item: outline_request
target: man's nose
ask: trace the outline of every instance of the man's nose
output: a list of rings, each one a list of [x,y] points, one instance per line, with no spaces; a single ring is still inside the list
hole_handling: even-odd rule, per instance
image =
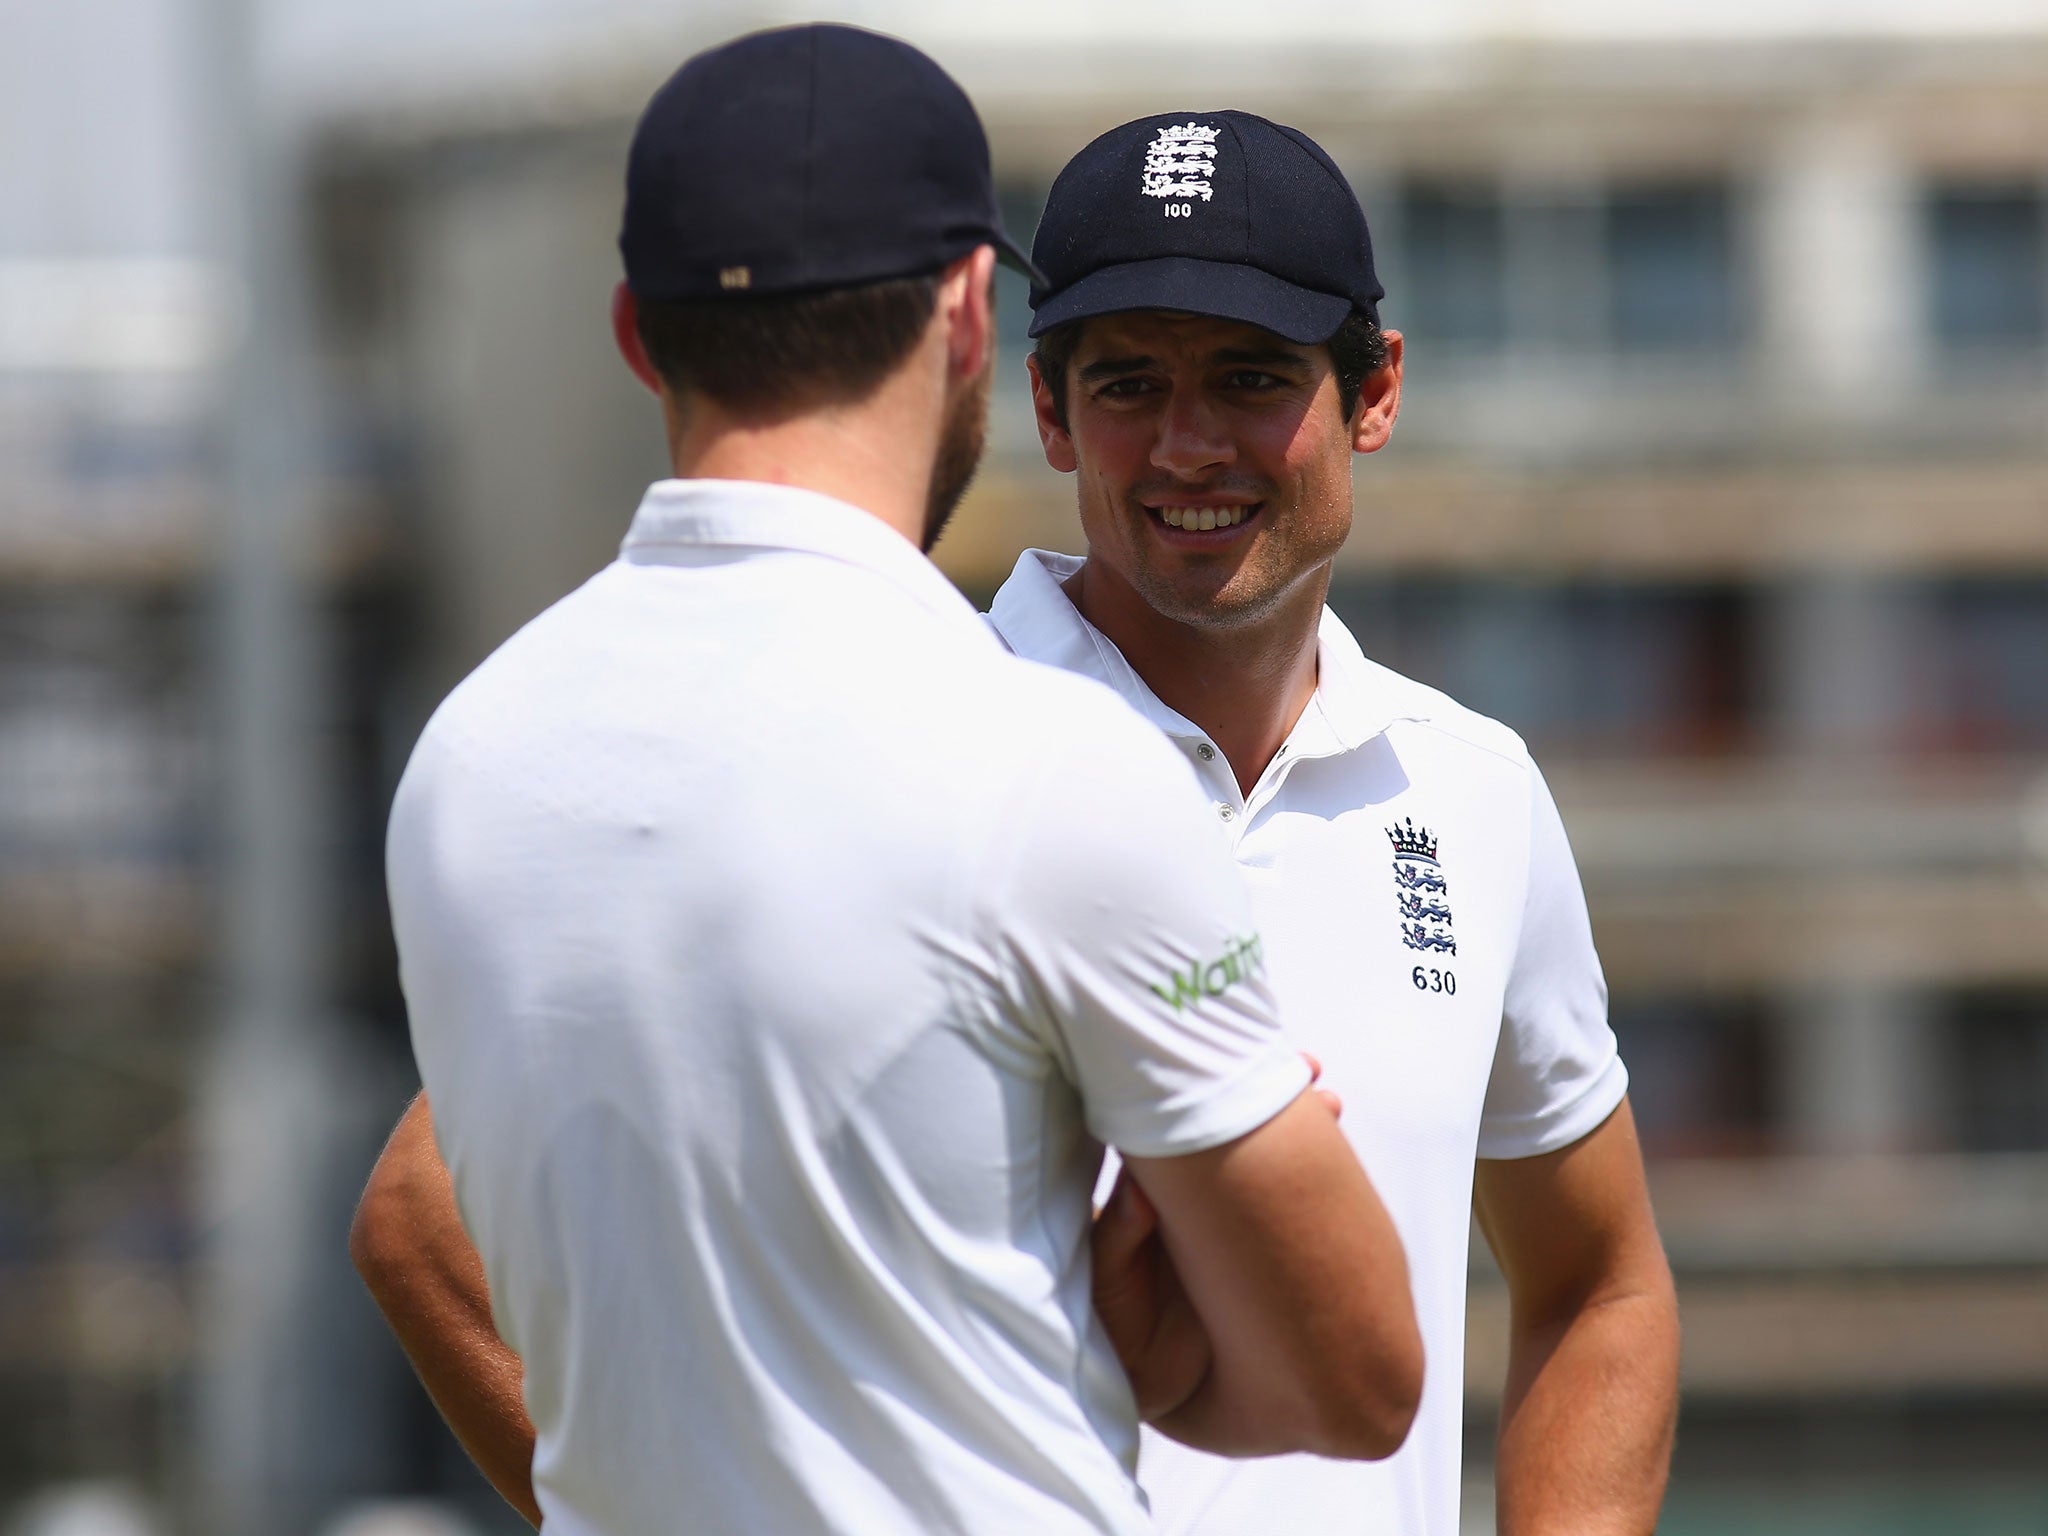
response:
[[[1186,477],[1235,462],[1235,445],[1223,425],[1222,413],[1216,410],[1203,391],[1175,389],[1168,395],[1161,413],[1151,459],[1154,467]]]

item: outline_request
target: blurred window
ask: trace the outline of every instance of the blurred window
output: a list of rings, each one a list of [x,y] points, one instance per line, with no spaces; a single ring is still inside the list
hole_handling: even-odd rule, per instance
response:
[[[1718,184],[1618,189],[1611,195],[1606,206],[1605,235],[1610,333],[1614,347],[1622,352],[1715,351],[1731,349],[1739,338],[1733,207],[1727,187]]]
[[[1932,594],[1929,657],[1917,684],[1923,696],[1916,703],[1916,714],[1931,723],[1931,745],[1964,750],[2039,750],[2048,747],[2048,584],[2036,579],[2009,578],[1946,582]]]
[[[1946,348],[2032,351],[2048,339],[2048,214],[2040,187],[1984,185],[1940,187],[1928,197],[1927,214],[1931,267],[1932,326],[1937,340]]]
[[[1729,587],[1602,583],[1532,584],[1492,579],[1403,578],[1397,581],[1339,584],[1329,599],[1372,657],[1516,728],[1539,750],[1582,755],[1724,753],[1745,746],[1752,711],[1747,617],[1737,592]]]
[[[1034,345],[1027,335],[1031,319],[1028,279],[1007,266],[998,264],[995,283],[998,348],[994,381],[995,402],[991,410],[990,431],[997,446],[1014,451],[1035,449],[1036,443],[1025,360]],[[1006,183],[998,187],[998,206],[1006,233],[1028,253],[1044,206],[1046,188],[1035,183]]]
[[[107,597],[13,592],[0,597],[0,868],[21,860],[101,858],[183,861],[195,855],[204,836],[199,701],[182,675],[191,638],[185,615]]]
[[[2008,994],[1968,995],[1956,999],[1943,1037],[1950,1046],[1952,1143],[1966,1151],[2048,1151],[2048,994]]]
[[[998,188],[998,207],[1006,234],[1028,254],[1044,208],[1047,188],[1035,183],[1009,182]],[[1002,344],[1028,350],[1027,333],[1030,321],[1028,280],[1007,265],[997,265],[996,291]]]
[[[1505,265],[1506,232],[1504,211],[1498,189],[1480,184],[1417,184],[1405,189],[1401,219],[1402,265],[1407,291],[1400,296],[1403,320],[1416,336],[1430,342],[1479,350],[1499,349],[1506,341]]]
[[[1609,1013],[1630,1078],[1630,1100],[1646,1156],[1663,1157],[1743,1155],[1769,1151],[1772,1143],[1771,1088],[1774,1066],[1763,1008],[1752,1000],[1672,998],[1617,999]]]

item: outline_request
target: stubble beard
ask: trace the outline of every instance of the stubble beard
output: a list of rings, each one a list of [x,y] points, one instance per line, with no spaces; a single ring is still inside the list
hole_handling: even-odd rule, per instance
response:
[[[920,548],[929,555],[974,479],[986,446],[993,366],[992,355],[977,376],[964,386],[948,407],[932,471]]]

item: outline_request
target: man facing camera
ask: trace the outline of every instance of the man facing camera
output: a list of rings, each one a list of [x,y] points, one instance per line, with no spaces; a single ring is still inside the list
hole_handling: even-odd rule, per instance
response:
[[[1035,240],[1033,398],[1047,462],[1075,476],[1086,556],[1027,551],[994,602],[990,621],[1013,651],[1109,685],[1172,741],[1208,796],[1212,827],[1245,871],[1284,1018],[1347,1105],[1343,1124],[1402,1234],[1430,1368],[1420,1410],[1406,1445],[1375,1465],[1303,1456],[1232,1462],[1202,1454],[1168,1425],[1145,1437],[1139,1475],[1166,1536],[1454,1536],[1459,1527],[1462,1355],[1469,1213],[1474,1209],[1510,1286],[1513,1338],[1497,1461],[1499,1526],[1505,1536],[1602,1536],[1653,1531],[1670,1451],[1676,1391],[1677,1308],[1652,1216],[1579,879],[1549,790],[1514,732],[1368,660],[1325,603],[1334,557],[1351,530],[1353,457],[1385,446],[1401,404],[1402,337],[1381,329],[1369,235],[1356,198],[1327,154],[1300,132],[1239,111],[1153,116],[1112,130],[1083,149],[1056,180]],[[1142,1200],[1112,1200],[1098,1242],[1117,1316],[1139,1335],[1173,1295],[1172,1234],[1148,1234]]]

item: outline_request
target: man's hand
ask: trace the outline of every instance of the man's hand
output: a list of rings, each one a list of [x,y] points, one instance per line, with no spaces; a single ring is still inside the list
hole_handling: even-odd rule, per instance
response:
[[[1091,1233],[1094,1307],[1131,1382],[1140,1421],[1151,1422],[1179,1408],[1197,1390],[1211,1365],[1212,1349],[1209,1336],[1193,1308],[1158,1231],[1157,1212],[1125,1166]]]
[[[370,1178],[350,1231],[350,1253],[365,1283],[432,1398],[460,1442],[499,1493],[536,1527],[543,1519],[530,1482],[535,1433],[522,1403],[523,1363],[495,1332],[483,1264],[461,1223],[450,1175],[436,1148],[427,1098],[420,1094],[397,1125]]]
[[[1209,1336],[1193,1307],[1159,1231],[1157,1211],[1125,1166],[1097,1218],[1091,1237],[1094,1308],[1131,1383],[1140,1420],[1153,1423],[1183,1405],[1201,1385],[1214,1358]],[[1316,1097],[1334,1118],[1341,1115],[1341,1099],[1320,1084],[1322,1064],[1306,1051]]]
[[[1329,1111],[1333,1119],[1342,1118],[1342,1098],[1333,1090],[1322,1085],[1321,1080],[1323,1069],[1320,1059],[1310,1052],[1302,1051],[1301,1055],[1311,1069],[1311,1087],[1316,1097]]]

